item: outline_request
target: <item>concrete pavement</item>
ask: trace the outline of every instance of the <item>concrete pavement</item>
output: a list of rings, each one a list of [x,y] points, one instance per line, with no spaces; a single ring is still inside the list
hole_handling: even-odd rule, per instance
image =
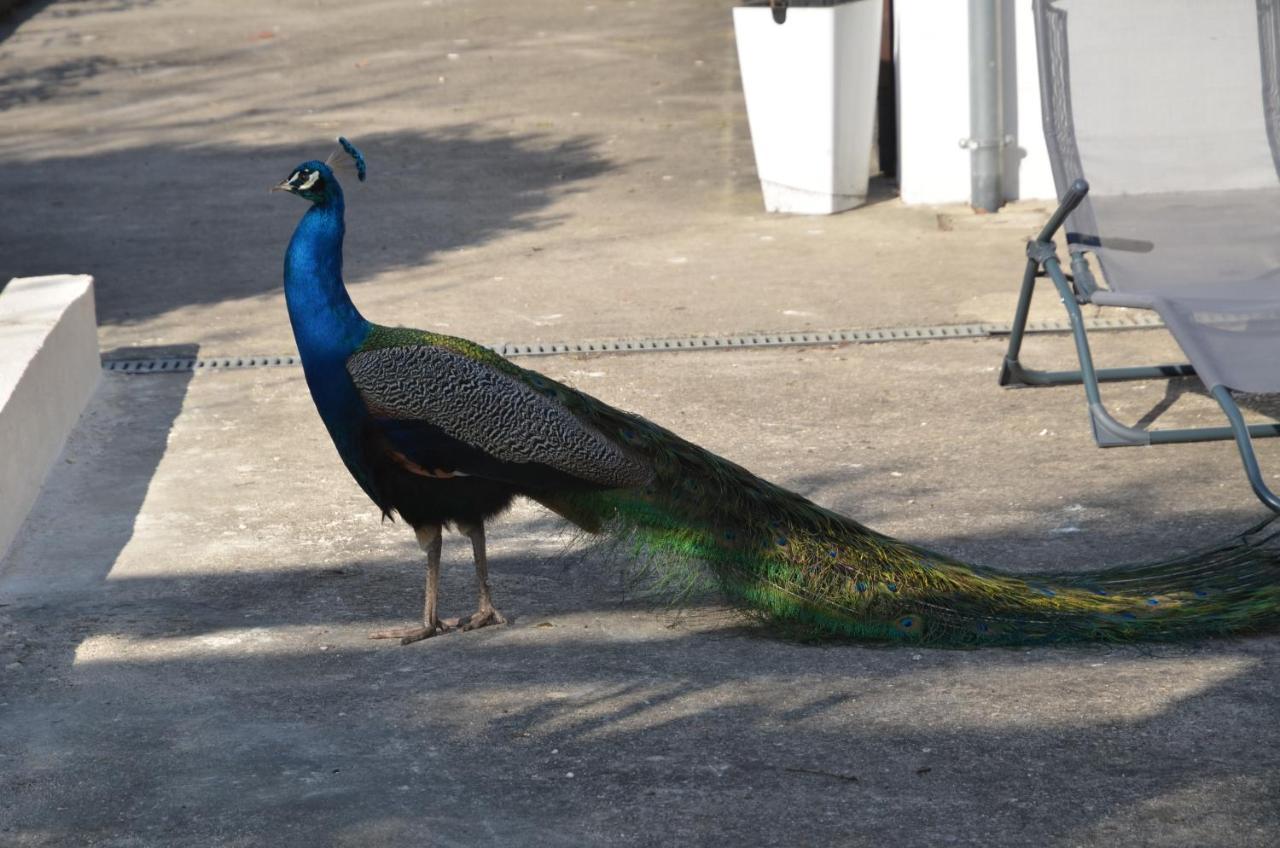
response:
[[[512,625],[398,648],[364,634],[411,617],[420,604],[421,557],[403,525],[383,525],[336,460],[295,368],[147,377],[107,376],[0,573],[0,843],[23,846],[510,845],[1273,845],[1280,836],[1280,638],[1163,646],[952,652],[789,644],[745,625],[708,598],[676,611],[643,599],[615,564],[579,554],[545,514],[522,504],[490,530],[494,597]],[[496,342],[1009,320],[1024,240],[1045,215],[1039,203],[980,218],[962,209],[905,208],[890,198],[833,219],[767,218],[760,211],[735,73],[727,2],[630,2],[218,3],[94,0],[33,5],[0,46],[2,277],[80,269],[97,276],[104,350],[234,354],[292,350],[279,289],[279,258],[302,204],[264,191],[340,131],[364,143],[371,182],[350,192],[347,274],[367,315]],[[713,353],[546,358],[528,364],[675,431],[875,528],[974,560],[1015,569],[1070,568],[1177,553],[1238,531],[1262,517],[1229,444],[1104,451],[1092,447],[1079,389],[1006,392],[995,387],[998,339]],[[1214,404],[1189,383],[1115,385],[1105,393],[1121,417],[1173,426],[1214,421]],[[1163,333],[1115,332],[1098,341],[1104,362],[1176,356]],[[447,537],[443,600],[448,615],[468,611],[473,587],[461,539]],[[1027,360],[1069,362],[1067,338],[1034,337]],[[1280,472],[1280,445],[1260,445],[1264,468]]]

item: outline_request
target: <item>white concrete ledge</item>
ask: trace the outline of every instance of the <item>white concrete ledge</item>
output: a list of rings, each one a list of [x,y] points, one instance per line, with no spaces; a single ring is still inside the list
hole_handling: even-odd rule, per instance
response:
[[[13,279],[0,294],[0,559],[4,556],[41,489],[47,475],[101,377],[92,277],[83,275],[58,275]]]

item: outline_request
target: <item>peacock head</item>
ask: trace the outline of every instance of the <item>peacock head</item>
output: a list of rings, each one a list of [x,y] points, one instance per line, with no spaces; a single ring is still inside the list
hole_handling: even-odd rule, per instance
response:
[[[324,163],[317,160],[312,160],[299,165],[288,178],[273,187],[272,191],[283,191],[294,194],[315,204],[324,203],[336,195],[340,190],[332,169]]]
[[[316,204],[323,204],[340,195],[341,191],[333,169],[340,165],[352,165],[359,180],[364,181],[366,177],[365,160],[360,151],[345,138],[339,136],[338,141],[341,149],[324,162],[317,160],[307,161],[295,168],[288,178],[273,187],[272,191],[283,191],[294,194]],[[350,157],[349,161],[338,154],[343,153]]]

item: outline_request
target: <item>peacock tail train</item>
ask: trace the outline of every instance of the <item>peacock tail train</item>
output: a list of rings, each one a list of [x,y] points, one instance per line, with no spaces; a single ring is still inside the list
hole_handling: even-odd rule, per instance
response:
[[[529,486],[523,492],[588,532],[617,541],[675,583],[686,580],[691,568],[703,570],[732,603],[802,636],[925,643],[941,646],[1018,645],[1097,640],[1170,640],[1265,631],[1280,625],[1280,539],[1264,524],[1218,547],[1158,563],[1110,568],[1084,573],[1015,574],[973,565],[883,535],[773,484],[639,416],[621,411],[535,372],[522,369],[493,352],[465,340],[413,330],[375,327],[362,348],[368,352],[439,350],[542,396],[557,414],[567,413],[579,424],[619,449],[643,474],[629,485],[606,484],[575,488]]]
[[[1086,573],[1015,574],[969,564],[883,535],[785,490],[649,422],[525,369],[470,341],[427,332],[370,324],[357,311],[342,282],[343,195],[330,165],[315,160],[303,164],[277,187],[311,202],[285,254],[285,294],[309,389],[336,447],[353,476],[386,515],[396,511],[418,530],[455,522],[479,529],[518,495],[531,497],[591,534],[613,540],[677,584],[699,569],[733,602],[801,635],[915,642],[949,646],[1052,643],[1089,640],[1169,640],[1264,631],[1280,626],[1280,540],[1266,524],[1212,549],[1153,564],[1115,567]],[[500,620],[488,602],[482,557],[477,556],[484,622]],[[348,141],[339,141],[363,181],[365,159]],[[433,612],[410,640],[442,632]],[[428,573],[427,606],[434,611],[435,589]]]

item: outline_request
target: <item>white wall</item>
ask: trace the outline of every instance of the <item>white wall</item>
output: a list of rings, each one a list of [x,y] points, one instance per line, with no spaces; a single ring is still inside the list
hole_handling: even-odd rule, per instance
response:
[[[969,135],[968,58],[968,4],[959,0],[895,0],[895,44],[899,113],[899,180],[902,199],[908,203],[936,203],[967,202],[970,197],[970,153],[958,143]],[[1016,139],[1005,153],[1004,187],[1006,200],[1056,197],[1041,123],[1032,0],[1000,0],[1002,8],[1003,75],[1006,132]]]
[[[62,275],[13,279],[0,294],[0,556],[1,560],[39,493],[46,477],[101,377],[92,277]]]

